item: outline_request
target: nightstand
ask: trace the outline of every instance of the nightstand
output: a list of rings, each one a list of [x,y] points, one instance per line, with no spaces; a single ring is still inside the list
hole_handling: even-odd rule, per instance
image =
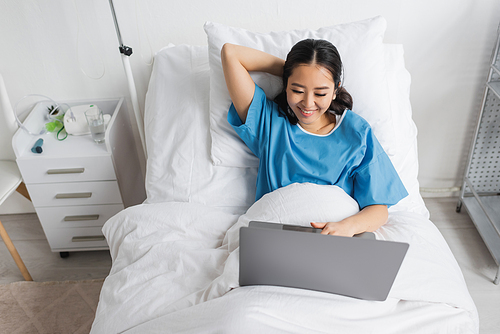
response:
[[[117,99],[65,102],[71,106],[86,104],[95,104],[106,114],[112,115],[106,130],[104,143],[96,144],[89,135],[77,136],[69,135],[64,141],[58,141],[53,133],[34,136],[20,128],[13,137],[13,145],[17,163],[52,251],[59,252],[64,257],[71,251],[81,251],[109,249],[101,230],[104,223],[111,217],[126,207],[142,203],[146,197],[140,163],[140,158],[135,143],[124,98]],[[36,105],[23,124],[32,132],[39,132],[47,121],[44,117],[51,102],[41,102]],[[33,153],[30,149],[40,137],[44,141],[41,154]]]

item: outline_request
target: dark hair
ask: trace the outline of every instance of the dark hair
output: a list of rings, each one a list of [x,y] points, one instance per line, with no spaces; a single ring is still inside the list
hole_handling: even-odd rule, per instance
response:
[[[341,86],[340,88],[342,71],[343,67],[340,55],[336,47],[331,43],[325,40],[306,39],[299,42],[293,46],[287,56],[283,70],[283,90],[276,96],[274,100],[278,105],[280,109],[292,124],[296,124],[298,120],[294,113],[288,107],[286,91],[288,80],[295,68],[300,65],[314,63],[325,68],[332,74],[332,78],[335,84],[335,91],[336,97],[332,102],[329,109],[335,114],[342,115],[345,109],[352,109],[353,103],[351,95]]]

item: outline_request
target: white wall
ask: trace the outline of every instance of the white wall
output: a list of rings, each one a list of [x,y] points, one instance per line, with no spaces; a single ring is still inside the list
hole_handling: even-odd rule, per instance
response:
[[[202,27],[205,21],[213,21],[262,32],[306,28],[315,28],[382,15],[388,20],[385,42],[404,44],[407,69],[412,73],[412,100],[414,119],[419,129],[420,182],[422,187],[450,187],[460,185],[480,104],[490,56],[500,19],[500,0],[291,0],[193,0],[189,1],[143,0],[115,0],[114,4],[120,25],[124,43],[134,49],[131,61],[142,108],[151,69],[150,63],[153,53],[169,43],[205,45],[207,41]],[[0,0],[0,71],[3,75],[13,105],[24,95],[34,93],[47,95],[56,100],[127,96],[128,92],[108,0]]]

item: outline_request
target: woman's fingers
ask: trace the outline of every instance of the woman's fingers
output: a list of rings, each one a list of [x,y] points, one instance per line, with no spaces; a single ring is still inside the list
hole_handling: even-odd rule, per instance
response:
[[[329,232],[325,229],[325,225],[326,227],[327,223],[317,223],[311,222],[311,226],[318,229],[322,229],[321,234],[329,234]]]
[[[326,226],[326,223],[318,223],[312,222],[310,223],[312,227],[322,229]]]
[[[352,237],[353,233],[350,228],[346,224],[342,224],[341,222],[320,223],[310,222],[311,226],[315,228],[322,229],[321,234],[325,234],[325,235],[329,234],[333,235],[346,236]]]

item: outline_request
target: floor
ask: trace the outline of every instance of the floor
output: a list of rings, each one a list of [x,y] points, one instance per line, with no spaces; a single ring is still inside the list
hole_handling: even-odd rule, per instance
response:
[[[457,200],[453,198],[426,198],[425,202],[431,214],[431,219],[443,234],[461,267],[471,295],[475,302],[480,316],[481,334],[495,334],[500,333],[500,285],[494,285],[492,281],[498,268],[465,210],[460,213],[455,212]],[[68,258],[61,258],[58,253],[52,253],[46,240],[43,231],[35,214],[24,215],[0,215],[0,219],[10,235],[33,278],[37,281],[56,281],[97,279],[106,277],[111,267],[111,259],[108,251],[103,251],[71,253]],[[5,247],[0,246],[0,284],[19,281],[23,279]]]
[[[104,279],[91,280],[66,281],[60,282],[55,281],[49,282],[32,282],[20,281],[0,286],[0,333],[19,334],[54,334],[58,333],[89,334],[98,304],[99,296]]]
[[[496,334],[500,333],[500,285],[494,285],[492,282],[498,269],[496,264],[482,240],[465,209],[458,213],[455,212],[457,201],[455,198],[428,198],[424,200],[431,214],[431,219],[439,229],[448,243],[463,272],[470,293],[477,307],[480,319],[480,334]]]
[[[61,258],[58,252],[52,253],[39,221],[35,213],[31,214],[11,215],[0,215],[0,219],[34,280],[40,282],[52,281],[83,280],[105,278],[109,272],[111,265],[111,258],[108,251],[75,252],[70,254],[69,258]],[[14,282],[23,280],[23,278],[5,246],[0,245],[0,284]],[[3,243],[0,238],[0,244],[4,244]]]

